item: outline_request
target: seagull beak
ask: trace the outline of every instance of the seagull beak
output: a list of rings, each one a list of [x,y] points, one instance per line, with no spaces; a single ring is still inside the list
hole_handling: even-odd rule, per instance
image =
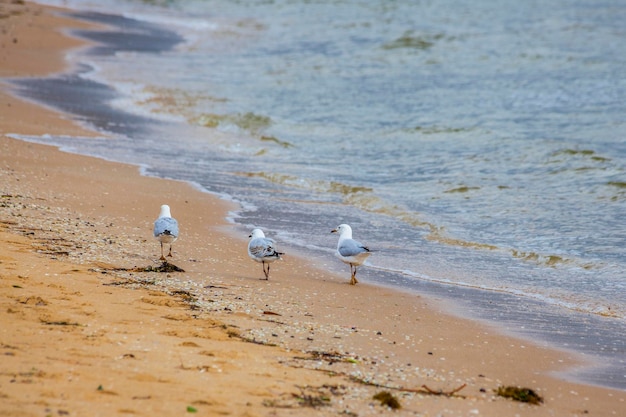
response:
[[[333,229],[333,231],[332,229],[330,233],[337,233],[337,229]]]

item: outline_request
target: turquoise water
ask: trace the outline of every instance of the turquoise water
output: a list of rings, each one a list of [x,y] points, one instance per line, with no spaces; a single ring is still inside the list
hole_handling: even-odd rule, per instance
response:
[[[96,38],[116,45],[110,50],[72,52],[71,60],[81,65],[77,79],[112,88],[113,95],[102,100],[110,109],[98,120],[84,114],[81,119],[117,136],[114,141],[51,139],[80,152],[143,165],[150,174],[187,180],[242,203],[243,209],[233,217],[243,228],[260,227],[283,243],[299,247],[334,270],[344,272],[344,266],[329,258],[337,241],[328,232],[339,223],[351,223],[355,236],[376,251],[360,274],[366,280],[408,287],[440,282],[446,288],[480,289],[492,294],[509,294],[522,305],[577,321],[597,320],[615,334],[601,351],[621,360],[613,386],[626,386],[624,325],[626,317],[626,61],[626,4],[619,1],[432,1],[245,1],[93,2],[73,0],[62,3],[76,9],[118,13],[160,29],[152,32],[133,20],[113,22],[126,36]],[[541,331],[551,333],[548,324]]]

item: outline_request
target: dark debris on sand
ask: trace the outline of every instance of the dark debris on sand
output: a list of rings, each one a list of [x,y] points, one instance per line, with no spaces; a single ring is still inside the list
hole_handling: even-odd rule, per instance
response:
[[[160,266],[148,266],[144,268],[136,268],[133,272],[156,272],[160,273],[181,272],[185,272],[183,269],[164,260]]]
[[[516,401],[528,403],[536,405],[543,403],[543,398],[530,388],[524,388],[512,386],[501,386],[496,390],[496,394],[503,397],[512,399]]]

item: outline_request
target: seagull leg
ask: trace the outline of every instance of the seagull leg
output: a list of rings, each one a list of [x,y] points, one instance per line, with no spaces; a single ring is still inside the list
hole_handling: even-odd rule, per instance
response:
[[[160,260],[165,261],[166,259],[163,254],[163,242],[160,242],[161,246],[161,255]]]
[[[269,278],[270,265],[271,264],[267,263],[267,272],[265,268],[266,263],[262,261],[264,274],[266,278],[267,281]]]
[[[167,256],[170,257],[172,257],[172,251],[171,253],[172,249],[172,245],[170,244],[169,248],[169,252]]]
[[[350,285],[354,285],[359,282],[358,281],[356,278],[357,267],[352,265],[350,265],[351,269],[351,278]]]

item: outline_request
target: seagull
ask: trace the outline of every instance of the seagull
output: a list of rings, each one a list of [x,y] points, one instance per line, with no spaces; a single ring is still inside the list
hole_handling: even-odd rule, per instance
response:
[[[167,205],[161,205],[160,214],[158,218],[154,223],[153,233],[155,238],[160,241],[161,247],[161,255],[160,260],[165,261],[166,259],[163,255],[163,244],[165,243],[170,245],[168,257],[172,257],[171,248],[174,241],[178,238],[179,232],[178,224],[177,220],[171,217],[170,207]]]
[[[279,255],[284,255],[284,253],[278,252],[275,247],[275,240],[266,237],[261,229],[255,228],[249,236],[250,240],[248,246],[248,254],[254,261],[262,263],[265,276],[267,281],[269,279],[270,267],[271,262],[282,259]],[[267,262],[267,271],[265,266]]]
[[[363,264],[364,262],[370,254],[370,249],[352,238],[352,230],[350,226],[346,224],[340,224],[337,228],[332,230],[331,233],[339,233],[339,238],[337,248],[335,255],[343,262],[350,265],[351,273],[351,279],[350,284],[355,285],[359,281],[356,279],[357,267]]]

